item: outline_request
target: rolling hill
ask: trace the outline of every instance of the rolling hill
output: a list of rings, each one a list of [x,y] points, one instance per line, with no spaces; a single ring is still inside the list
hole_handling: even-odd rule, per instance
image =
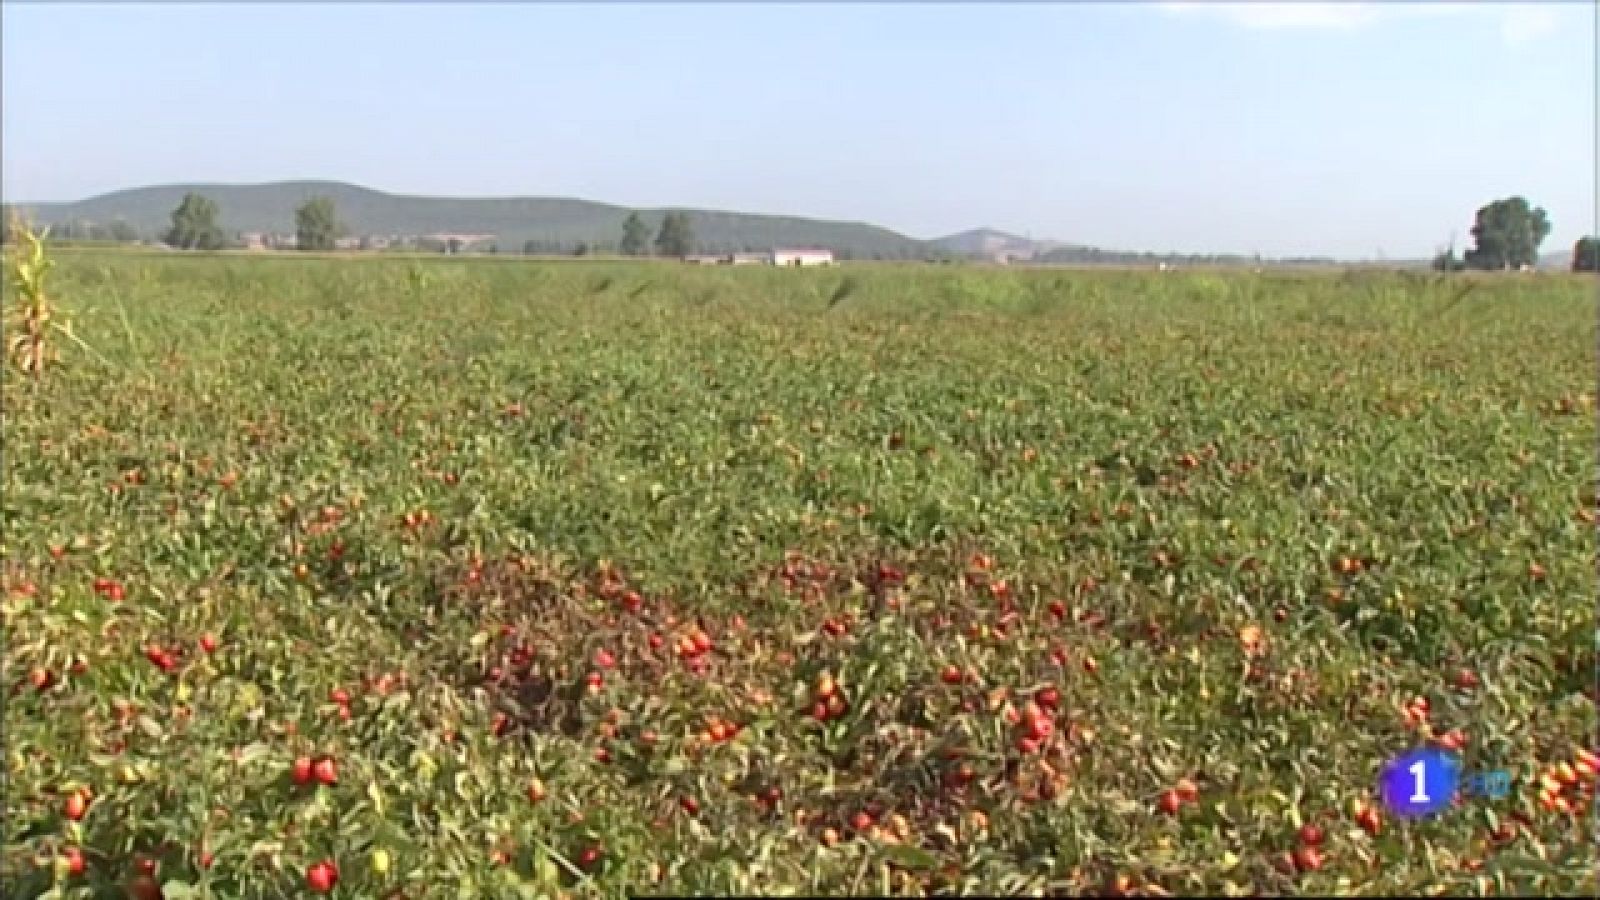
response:
[[[503,252],[517,252],[527,240],[570,246],[583,242],[602,250],[617,245],[629,208],[577,199],[552,197],[450,198],[391,194],[341,182],[299,181],[247,185],[185,184],[144,187],[105,194],[72,203],[18,203],[40,224],[57,225],[70,222],[108,224],[120,218],[144,236],[156,237],[170,225],[170,216],[187,192],[200,193],[219,205],[219,223],[225,232],[293,232],[295,209],[314,195],[330,196],[351,235],[493,234]],[[938,251],[936,245],[864,223],[690,209],[688,213],[697,244],[707,253],[786,246],[820,246],[851,258],[918,259]],[[654,234],[668,209],[639,209],[639,214]]]
[[[1554,271],[1570,271],[1574,260],[1573,251],[1569,249],[1546,253],[1540,257],[1539,268],[1543,270]]]
[[[936,239],[932,243],[948,252],[962,256],[995,258],[1003,256],[1018,260],[1029,260],[1055,250],[1078,247],[1064,242],[1043,240],[1039,241],[990,228],[981,228],[962,232]]]

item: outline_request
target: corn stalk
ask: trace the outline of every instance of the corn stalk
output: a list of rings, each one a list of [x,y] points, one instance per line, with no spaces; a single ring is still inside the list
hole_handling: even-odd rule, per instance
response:
[[[46,289],[46,277],[55,265],[45,246],[48,228],[39,233],[19,220],[12,225],[12,233],[20,236],[23,245],[8,255],[7,279],[15,297],[7,309],[7,355],[22,371],[39,380],[47,366],[59,362],[59,353],[54,336],[61,335],[93,353],[73,332],[70,321],[65,318],[66,311],[56,304]]]

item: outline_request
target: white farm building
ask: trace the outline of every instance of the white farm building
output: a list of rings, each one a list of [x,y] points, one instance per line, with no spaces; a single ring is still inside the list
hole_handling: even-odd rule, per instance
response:
[[[773,249],[772,254],[772,264],[779,266],[805,266],[832,265],[835,261],[831,251],[823,249],[803,248],[788,248],[786,249]]]

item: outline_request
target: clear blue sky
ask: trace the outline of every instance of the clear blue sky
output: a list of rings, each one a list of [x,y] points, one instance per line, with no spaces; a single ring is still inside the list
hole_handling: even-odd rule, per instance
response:
[[[451,195],[565,195],[635,206],[693,206],[871,221],[922,238],[982,226],[1121,249],[1410,256],[1428,254],[1455,231],[1463,242],[1476,206],[1518,192],[1547,208],[1556,228],[1543,250],[1564,248],[1596,226],[1594,4],[939,4],[132,4],[5,3],[3,9],[3,195],[13,201],[71,200],[148,183],[330,178],[400,193]]]

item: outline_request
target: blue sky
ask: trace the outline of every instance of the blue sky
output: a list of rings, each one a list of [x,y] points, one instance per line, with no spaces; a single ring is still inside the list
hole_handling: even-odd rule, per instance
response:
[[[1594,4],[1383,3],[853,4],[52,4],[6,2],[1,13],[0,190],[9,201],[69,200],[150,183],[331,178],[404,194],[576,196],[626,205],[707,207],[871,221],[922,238],[980,226],[1123,249],[1408,256],[1428,254],[1455,233],[1464,243],[1475,207],[1517,192],[1548,209],[1555,226],[1546,252],[1596,229]]]

